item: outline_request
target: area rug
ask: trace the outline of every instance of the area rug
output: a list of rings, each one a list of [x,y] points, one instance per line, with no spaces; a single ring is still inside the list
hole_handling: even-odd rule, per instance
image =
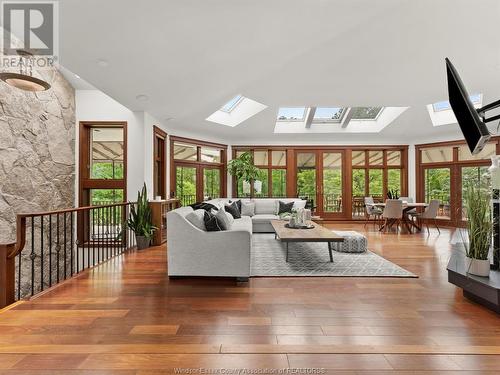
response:
[[[273,234],[254,233],[252,239],[251,277],[261,276],[272,277],[307,276],[359,277],[389,277],[414,278],[418,276],[408,271],[380,256],[370,251],[361,254],[333,252],[333,264],[329,260],[328,247],[326,243],[289,243],[289,263],[286,262],[286,244],[275,239]]]

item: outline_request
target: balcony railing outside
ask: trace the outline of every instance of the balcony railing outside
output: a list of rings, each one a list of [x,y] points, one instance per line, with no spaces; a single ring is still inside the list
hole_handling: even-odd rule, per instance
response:
[[[135,238],[132,232],[122,224],[128,216],[131,203],[112,203],[114,204],[69,209],[39,213],[17,215],[17,227],[16,242],[0,246],[0,308],[21,299],[33,296],[83,271],[107,260],[135,246]]]

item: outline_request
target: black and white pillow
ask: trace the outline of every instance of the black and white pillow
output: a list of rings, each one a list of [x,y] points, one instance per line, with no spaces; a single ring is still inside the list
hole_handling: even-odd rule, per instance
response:
[[[241,211],[236,201],[235,201],[230,204],[226,204],[224,208],[226,211],[226,212],[231,214],[235,219],[237,219],[241,218]],[[240,203],[241,205],[241,201],[239,201]]]
[[[294,205],[294,203],[293,201],[288,203],[282,202],[284,201],[279,201],[278,215],[280,215],[284,213],[291,213]]]
[[[209,211],[205,211],[204,216],[204,223],[207,231],[223,231],[228,229],[229,221],[224,211],[220,210],[215,214]]]

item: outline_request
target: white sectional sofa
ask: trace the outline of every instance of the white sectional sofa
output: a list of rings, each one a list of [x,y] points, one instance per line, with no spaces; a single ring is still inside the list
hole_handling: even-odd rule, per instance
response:
[[[278,218],[278,201],[289,202],[294,201],[294,208],[304,207],[306,202],[300,199],[263,199],[241,199],[245,202],[251,201],[255,203],[255,216],[243,216],[239,219],[235,219],[229,230],[216,232],[208,232],[201,229],[188,220],[186,216],[194,210],[190,207],[182,207],[167,213],[167,220],[168,272],[169,276],[221,276],[248,279],[250,272],[251,246],[252,232],[273,232],[270,221]],[[221,208],[231,199],[216,199],[207,202]]]

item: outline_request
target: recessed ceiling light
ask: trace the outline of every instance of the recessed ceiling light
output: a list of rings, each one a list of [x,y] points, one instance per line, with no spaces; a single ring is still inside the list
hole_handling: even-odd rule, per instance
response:
[[[100,60],[96,60],[98,61],[96,62],[98,66],[102,67],[106,67],[110,64],[109,63],[108,61],[103,59],[98,59]]]
[[[144,94],[139,94],[141,95],[137,95],[136,98],[137,101],[144,102],[148,101],[149,97],[148,96]]]

